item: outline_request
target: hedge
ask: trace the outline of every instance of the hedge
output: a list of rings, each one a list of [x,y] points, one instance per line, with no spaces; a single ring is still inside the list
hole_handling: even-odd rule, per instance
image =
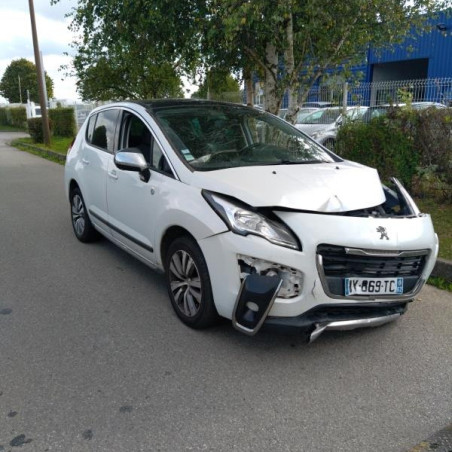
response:
[[[27,123],[27,119],[26,110],[24,107],[11,107],[13,108],[8,108],[8,112],[7,113],[9,124],[16,127],[22,128],[26,128]]]
[[[53,125],[53,131],[55,135],[63,137],[72,137],[76,135],[77,131],[74,113],[74,108],[60,108],[50,109],[49,112],[49,116],[52,121]]]
[[[378,169],[381,179],[386,182],[393,176],[397,177],[417,196],[429,195],[441,201],[452,201],[452,109],[430,109],[418,111],[414,110],[395,109],[386,116],[374,118],[370,123],[348,123],[339,129],[335,151],[343,157]]]
[[[8,121],[6,108],[0,108],[0,125],[8,125]]]
[[[27,124],[28,122],[28,130],[31,137],[35,143],[43,143],[44,141],[43,129],[42,118],[40,117],[35,117],[37,118],[32,118],[28,119]],[[49,127],[52,132],[52,120],[49,119]]]

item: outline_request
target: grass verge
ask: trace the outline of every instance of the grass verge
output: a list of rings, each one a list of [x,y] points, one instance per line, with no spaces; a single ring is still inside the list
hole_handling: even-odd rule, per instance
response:
[[[452,282],[448,281],[443,278],[437,277],[430,277],[427,282],[429,284],[443,290],[448,290],[446,291],[452,292]]]
[[[51,140],[51,145],[49,148],[42,143],[36,143],[30,138],[20,138],[14,142],[28,144],[37,147],[59,153],[59,154],[66,155],[69,147],[72,142],[73,138],[53,136]]]
[[[423,213],[424,212],[428,213],[431,215],[435,230],[439,237],[439,257],[448,260],[452,260],[452,204],[443,204],[431,199],[416,199],[416,202]]]
[[[12,146],[18,149],[38,156],[54,162],[59,164],[64,165],[65,161],[58,157],[59,155],[63,156],[67,153],[62,153],[46,148],[42,145],[36,146],[38,145],[34,144],[30,148],[30,144],[24,142],[24,139],[16,139],[11,142],[11,146]]]

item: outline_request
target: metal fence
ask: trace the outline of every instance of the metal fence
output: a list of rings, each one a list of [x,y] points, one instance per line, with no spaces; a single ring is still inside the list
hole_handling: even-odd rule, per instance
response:
[[[365,83],[354,83],[326,84],[313,87],[309,92],[305,102],[330,102],[336,105],[355,105],[372,106],[390,103],[400,103],[405,102],[408,98],[415,102],[419,102],[424,101],[441,103],[447,106],[452,106],[452,78],[433,78],[431,79],[401,80],[395,81],[385,81]]]

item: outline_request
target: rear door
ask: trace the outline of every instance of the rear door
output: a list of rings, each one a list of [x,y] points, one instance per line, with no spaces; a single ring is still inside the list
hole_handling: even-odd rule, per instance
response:
[[[106,193],[107,174],[110,164],[113,160],[114,152],[117,147],[116,131],[119,114],[119,109],[112,108],[112,109],[103,110],[91,116],[86,130],[85,145],[81,162],[80,174],[81,188],[85,203],[89,213],[91,221],[100,229],[106,233],[111,233],[108,224],[108,213]]]

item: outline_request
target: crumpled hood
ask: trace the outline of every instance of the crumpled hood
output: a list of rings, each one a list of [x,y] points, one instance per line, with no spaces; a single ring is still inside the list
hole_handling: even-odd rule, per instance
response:
[[[242,167],[205,172],[195,172],[191,174],[190,184],[200,188],[234,197],[254,207],[278,207],[319,212],[345,212],[380,205],[385,201],[385,197],[377,170],[347,161],[338,163],[302,164],[270,166]]]

